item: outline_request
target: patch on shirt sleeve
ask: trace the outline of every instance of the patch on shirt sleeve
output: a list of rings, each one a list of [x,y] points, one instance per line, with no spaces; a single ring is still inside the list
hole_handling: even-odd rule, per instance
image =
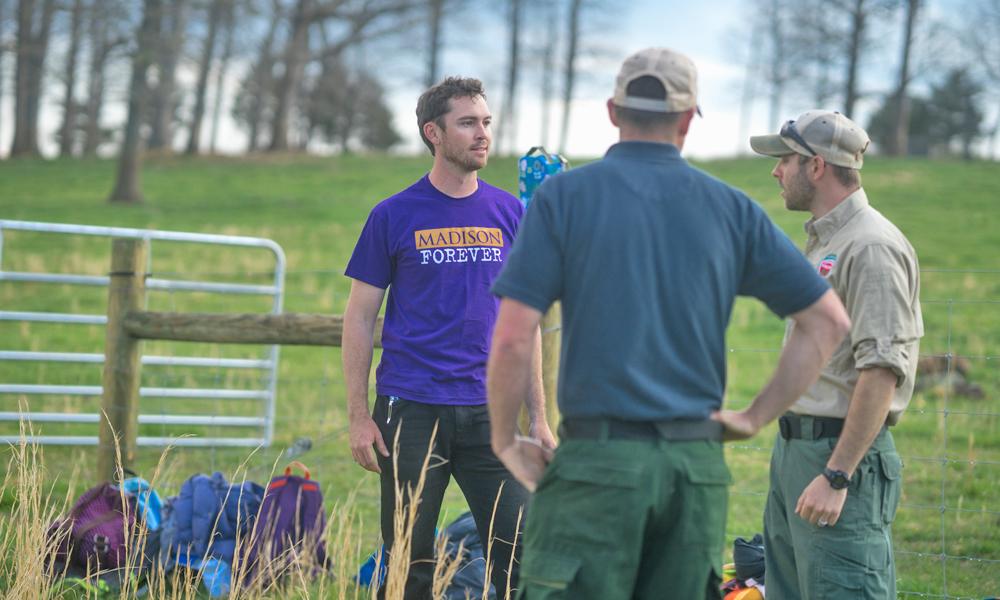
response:
[[[835,266],[837,262],[837,254],[828,254],[825,258],[821,260],[818,266],[818,274],[824,278],[828,277]]]

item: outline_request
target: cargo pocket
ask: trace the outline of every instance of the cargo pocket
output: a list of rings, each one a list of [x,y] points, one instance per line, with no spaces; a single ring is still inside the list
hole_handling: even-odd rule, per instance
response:
[[[817,582],[817,598],[853,598],[858,599],[863,598],[864,582],[866,576],[864,567],[853,567],[841,565],[824,565],[820,571],[820,576]]]
[[[722,549],[728,501],[728,487],[732,481],[731,473],[725,463],[719,459],[710,461],[690,461],[687,466],[687,479],[689,487],[685,494],[685,517],[682,522],[683,532],[681,539],[683,545],[706,548],[713,556],[721,555]]]
[[[614,543],[629,532],[638,528],[632,509],[640,478],[639,469],[626,466],[572,462],[565,455],[557,454],[555,461],[546,472],[541,485],[536,491],[530,511],[530,518],[546,524],[546,529],[552,532],[551,538],[574,547],[602,548]]]
[[[520,588],[517,598],[521,600],[553,600],[571,598],[570,587],[580,568],[581,564],[580,559],[548,553],[534,553],[526,555],[520,570],[519,583]]]
[[[902,462],[898,453],[892,452],[879,453],[881,472],[883,477],[882,488],[881,517],[884,525],[890,525],[895,517],[901,494],[901,480]]]

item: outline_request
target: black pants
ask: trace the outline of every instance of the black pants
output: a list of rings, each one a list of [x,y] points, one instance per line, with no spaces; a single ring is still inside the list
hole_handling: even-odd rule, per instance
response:
[[[390,451],[390,457],[377,456],[381,472],[381,531],[388,553],[392,552],[396,473],[393,469],[393,447],[398,429],[398,482],[404,494],[404,507],[411,500],[406,494],[407,486],[416,486],[434,427],[438,426],[411,541],[411,562],[405,596],[406,600],[430,600],[434,565],[435,529],[445,491],[452,475],[460,486],[475,520],[485,555],[490,555],[492,578],[499,599],[507,597],[508,568],[513,551],[514,560],[510,575],[510,586],[516,588],[521,532],[517,532],[517,549],[513,544],[518,521],[518,514],[529,498],[527,490],[514,479],[492,451],[487,406],[455,406],[427,404],[395,398],[390,411],[388,396],[377,396],[373,416]],[[521,515],[521,528],[526,517]],[[494,513],[498,492],[500,496]],[[490,538],[491,519],[493,534]]]

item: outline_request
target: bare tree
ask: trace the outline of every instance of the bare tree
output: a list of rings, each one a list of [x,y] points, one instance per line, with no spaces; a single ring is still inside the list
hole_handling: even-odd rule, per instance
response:
[[[4,89],[3,84],[5,79],[4,68],[5,61],[4,60],[7,49],[7,42],[4,36],[4,26],[7,16],[7,0],[0,0],[0,99],[2,99],[4,94]],[[0,134],[2,134],[2,114],[0,114]]]
[[[519,76],[523,67],[520,56],[521,52],[521,32],[523,16],[523,0],[508,0],[508,60],[505,93],[498,119],[499,131],[497,132],[498,154],[508,150],[516,142],[517,132],[517,92]]]
[[[136,37],[136,45],[133,57],[131,81],[129,91],[128,114],[119,160],[116,184],[109,198],[110,203],[140,203],[143,199],[141,188],[142,143],[140,130],[147,102],[146,98],[148,90],[146,79],[148,69],[154,59],[162,8],[161,0],[144,0],[142,18]]]
[[[76,136],[77,102],[74,96],[79,51],[81,44],[81,33],[84,10],[83,0],[73,0],[71,12],[70,35],[70,42],[67,52],[64,68],[65,93],[63,104],[63,119],[59,134],[59,156],[64,157],[72,156]]]
[[[580,38],[581,13],[583,0],[570,0],[568,14],[566,52],[563,67],[563,110],[558,149],[560,153],[564,155],[568,136],[571,104],[576,80],[576,64]]]
[[[540,139],[542,146],[547,146],[550,127],[551,107],[555,88],[554,84],[556,75],[555,70],[556,49],[558,40],[558,20],[559,16],[557,4],[553,2],[545,3],[545,11],[542,25],[547,28],[545,34],[541,36],[544,41],[541,51],[542,59],[540,73],[540,80],[541,112]]]
[[[224,32],[223,47],[218,66],[212,117],[212,126],[210,136],[210,153],[215,154],[221,113],[222,100],[224,93],[224,83],[227,70],[233,54],[236,20],[236,6],[231,0],[227,4],[222,24]]]
[[[340,37],[322,51],[320,55],[336,55],[357,42],[403,31],[412,23],[402,17],[412,9],[412,4],[407,0],[336,0],[325,2],[314,0],[298,0],[291,21],[291,30],[283,58],[283,75],[277,87],[276,104],[271,129],[270,151],[283,151],[289,148],[289,128],[296,93],[302,89],[302,77],[306,64],[313,59],[310,52],[309,31],[312,25],[323,21],[332,20],[339,22]]]
[[[967,10],[968,20],[966,28],[968,34],[962,37],[975,59],[976,63],[983,75],[983,79],[991,89],[996,111],[994,123],[989,132],[989,156],[995,157],[996,143],[1000,133],[1000,0],[972,0]]]
[[[234,117],[248,126],[249,131],[247,152],[254,152],[260,148],[261,127],[265,120],[265,111],[274,93],[273,85],[274,53],[275,42],[279,26],[284,20],[281,0],[271,0],[271,7],[266,34],[258,46],[259,50],[257,61],[241,84],[233,110]]]
[[[231,0],[212,0],[209,8],[208,23],[208,29],[199,63],[198,77],[195,92],[195,103],[186,151],[189,155],[198,153],[200,138],[200,134],[204,116],[209,75],[213,62],[215,51],[217,34],[221,22]]]
[[[106,72],[109,61],[116,50],[125,46],[130,36],[125,34],[127,19],[123,16],[127,11],[124,6],[105,0],[92,0],[89,9],[88,30],[89,62],[87,89],[87,99],[84,109],[84,131],[83,152],[85,156],[94,156],[104,137],[100,124],[104,103],[106,83]]]
[[[905,9],[904,26],[902,36],[902,48],[896,88],[894,93],[895,113],[895,119],[893,141],[892,147],[888,149],[890,154],[899,156],[907,154],[910,109],[907,89],[910,82],[910,68],[912,44],[918,15],[921,4],[921,0],[905,0]]]
[[[38,143],[38,124],[42,94],[42,82],[52,22],[56,7],[56,0],[43,0],[40,8],[34,0],[20,0],[18,7],[18,28],[16,48],[16,72],[14,133],[10,152],[10,156],[40,155]]]
[[[425,88],[430,88],[439,80],[439,62],[443,44],[442,39],[443,18],[445,11],[446,0],[427,0],[429,33],[427,56],[427,68],[425,78]]]
[[[277,104],[272,124],[269,151],[288,150],[288,126],[291,110],[293,91],[299,86],[308,56],[309,44],[309,28],[311,24],[312,0],[298,0],[291,22],[292,24],[291,33],[287,42],[283,59],[284,71],[281,82],[277,89]]]
[[[157,78],[156,92],[151,99],[150,134],[147,147],[151,150],[171,151],[174,135],[175,113],[178,101],[177,94],[176,72],[181,57],[187,20],[188,0],[173,0],[169,3],[170,9],[165,12],[161,21],[160,36],[156,59]]]

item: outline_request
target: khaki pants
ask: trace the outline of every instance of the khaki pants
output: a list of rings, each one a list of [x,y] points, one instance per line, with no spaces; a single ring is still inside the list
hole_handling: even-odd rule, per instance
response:
[[[533,498],[526,526],[518,598],[530,600],[551,599],[595,600],[683,598],[689,600],[718,599],[730,474],[724,462],[721,443],[712,441],[612,440],[568,440],[559,447]]]
[[[853,475],[840,519],[834,526],[820,527],[812,525],[795,514],[796,503],[803,490],[824,469],[838,438],[802,439],[785,440],[779,434],[774,447],[770,471],[770,487],[765,513],[766,597],[776,600],[799,600],[846,598],[865,600],[895,599],[895,573],[891,539],[891,526],[900,498],[902,465],[890,432],[886,429],[878,436]]]

